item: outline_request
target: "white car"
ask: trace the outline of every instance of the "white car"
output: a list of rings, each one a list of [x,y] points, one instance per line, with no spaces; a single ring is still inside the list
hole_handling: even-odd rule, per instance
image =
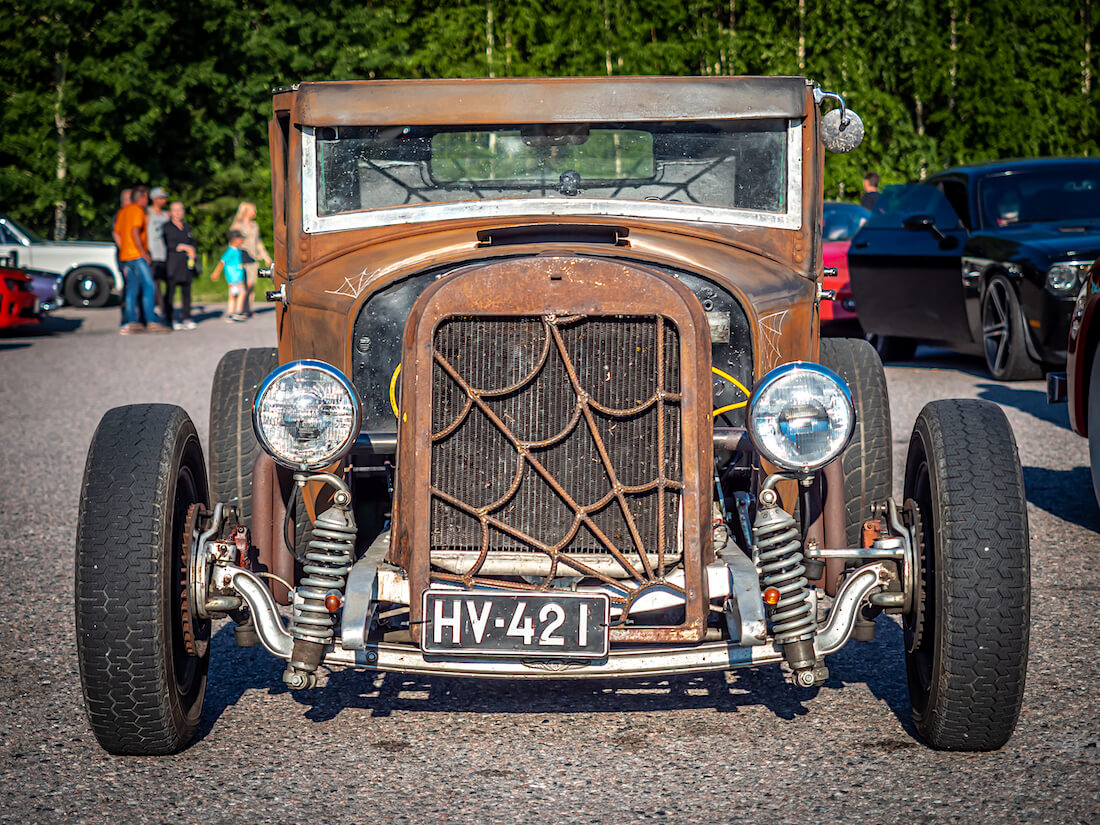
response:
[[[10,265],[56,273],[64,276],[62,292],[66,303],[76,306],[99,307],[105,305],[113,291],[122,294],[124,282],[118,265],[115,244],[106,242],[74,241],[46,241],[5,215],[0,215],[0,259],[7,258]]]

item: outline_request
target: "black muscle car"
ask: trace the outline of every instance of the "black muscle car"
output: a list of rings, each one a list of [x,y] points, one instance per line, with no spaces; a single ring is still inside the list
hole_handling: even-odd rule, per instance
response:
[[[1100,159],[1050,159],[999,161],[948,169],[920,183],[885,188],[870,219],[855,237],[848,253],[851,283],[862,326],[884,360],[910,358],[917,341],[933,341],[963,352],[983,353],[990,373],[999,380],[1039,378],[1044,367],[1064,365],[1070,314],[1089,265],[1100,255]]]

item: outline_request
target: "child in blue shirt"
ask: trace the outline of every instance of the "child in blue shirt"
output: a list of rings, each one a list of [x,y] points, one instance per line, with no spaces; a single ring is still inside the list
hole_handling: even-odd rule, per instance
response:
[[[229,291],[228,311],[225,319],[228,323],[247,320],[242,312],[244,304],[246,286],[244,265],[253,262],[252,257],[243,249],[244,237],[240,231],[235,229],[229,231],[228,238],[229,245],[211,274],[211,279],[216,281],[224,268]]]

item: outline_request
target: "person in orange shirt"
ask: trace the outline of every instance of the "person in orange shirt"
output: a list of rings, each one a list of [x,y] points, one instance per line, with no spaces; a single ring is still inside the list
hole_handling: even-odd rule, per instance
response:
[[[146,208],[149,202],[148,189],[142,185],[133,189],[131,202],[120,210],[115,221],[113,234],[126,283],[125,290],[123,321],[120,334],[129,334],[142,329],[138,321],[138,310],[139,300],[146,322],[146,330],[156,332],[168,332],[171,328],[159,322],[156,310],[157,296],[151,268],[151,258],[146,242]]]

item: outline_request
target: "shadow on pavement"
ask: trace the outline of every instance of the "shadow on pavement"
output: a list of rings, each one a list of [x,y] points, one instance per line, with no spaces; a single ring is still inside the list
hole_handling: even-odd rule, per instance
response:
[[[1027,501],[1060,519],[1100,533],[1100,512],[1093,491],[1090,467],[1084,466],[1068,469],[1059,469],[1025,466],[1023,472]]]
[[[75,332],[84,324],[82,319],[47,314],[38,324],[23,326],[5,330],[0,335],[0,340],[5,342],[22,338],[30,339],[53,336]],[[0,348],[5,349],[18,347],[0,343]],[[26,343],[19,346],[27,346]]]
[[[372,673],[346,669],[331,671],[316,690],[288,692],[280,681],[284,664],[261,648],[236,649],[231,625],[224,626],[212,641],[212,669],[199,737],[204,737],[228,707],[235,705],[247,689],[266,688],[271,696],[279,695],[304,707],[307,721],[330,721],[346,710],[363,710],[375,717],[387,717],[396,712],[494,714],[646,713],[690,709],[708,709],[731,714],[747,707],[765,707],[779,719],[790,720],[809,713],[814,698],[851,686],[863,685],[892,712],[915,741],[916,734],[909,717],[908,695],[902,659],[902,632],[896,622],[880,616],[876,640],[869,643],[852,643],[829,658],[830,678],[820,689],[804,690],[791,686],[778,665],[693,675],[624,679],[510,681],[421,676],[392,673]],[[891,742],[891,747],[907,747],[907,742]],[[867,713],[882,712],[870,704]]]
[[[1053,404],[1047,403],[1045,387],[1035,388],[1019,384],[993,383],[977,384],[978,397],[1005,407],[1012,407],[1047,422],[1063,428],[1069,429],[1068,410],[1066,403]]]
[[[966,355],[931,345],[919,345],[913,358],[908,360],[889,361],[883,364],[887,367],[903,367],[919,369],[948,369],[981,378],[989,379],[989,373],[981,356]]]

